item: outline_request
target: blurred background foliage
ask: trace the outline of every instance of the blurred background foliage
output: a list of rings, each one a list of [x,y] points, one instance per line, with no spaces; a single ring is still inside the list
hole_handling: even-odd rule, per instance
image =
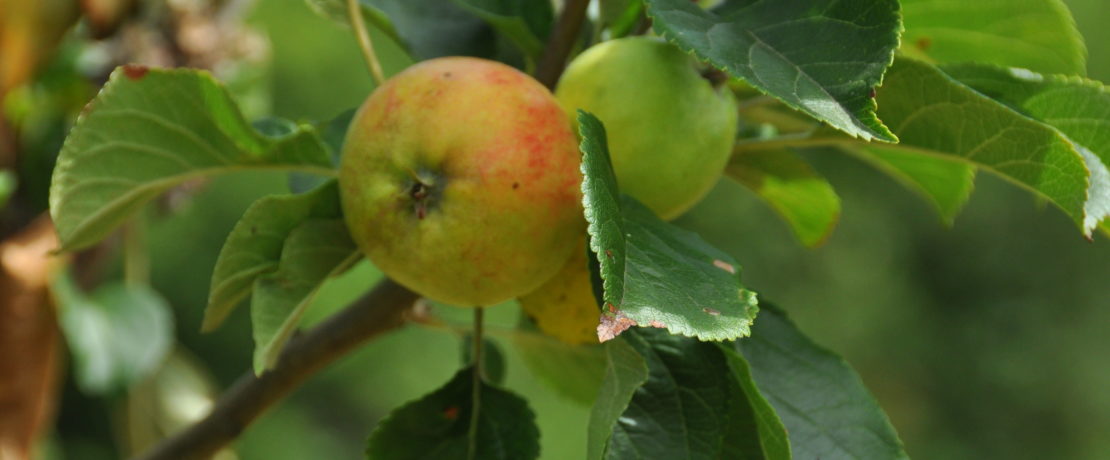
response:
[[[844,202],[840,224],[824,247],[806,250],[772,211],[746,190],[724,179],[706,200],[677,221],[733,255],[743,264],[745,284],[789,311],[804,332],[847,358],[888,412],[913,457],[922,459],[1045,458],[1099,459],[1110,455],[1110,340],[1104,331],[1110,323],[1110,240],[1084,241],[1063,213],[1030,199],[1028,194],[988,174],[981,174],[968,207],[948,229],[925,202],[886,176],[846,155],[811,151],[806,156],[833,184]],[[212,267],[228,232],[255,197],[288,190],[284,175],[243,174],[220,178],[196,188],[196,194],[170,203],[174,212],[156,220],[149,232],[153,284],[173,305],[179,349],[160,375],[184,375],[142,385],[125,394],[98,398],[83,394],[68,374],[54,429],[40,452],[44,458],[93,459],[123,457],[160,434],[142,431],[158,402],[193,394],[200,406],[250,367],[252,347],[247,309],[239,309],[215,334],[199,334]],[[462,336],[410,325],[347,356],[315,378],[249,428],[227,456],[247,459],[359,458],[375,421],[392,409],[443,385],[458,368]],[[272,115],[306,121],[326,120],[358,105],[373,87],[350,31],[312,13],[302,0],[258,0],[247,14],[248,22],[269,46],[240,70],[217,69],[252,116]],[[22,176],[45,182],[66,128],[55,111],[82,105],[95,88],[74,77],[73,66],[93,66],[101,49],[83,47],[72,34],[33,84],[17,90],[5,99],[5,113],[23,120],[28,155]],[[538,416],[544,459],[571,459],[583,457],[588,408],[556,394],[531,375],[511,345],[494,332],[507,360],[506,385],[528,399]],[[1067,0],[1089,45],[1089,77],[1110,82],[1110,11],[1104,0]],[[380,274],[364,263],[326,287],[308,313],[308,323],[321,320],[369,287]],[[491,309],[492,328],[514,326],[519,314],[514,304]],[[382,53],[387,73],[408,65],[395,48]],[[157,429],[171,430],[189,415],[162,414]],[[45,196],[32,196],[23,201],[45,206]],[[462,321],[467,313],[438,308]]]

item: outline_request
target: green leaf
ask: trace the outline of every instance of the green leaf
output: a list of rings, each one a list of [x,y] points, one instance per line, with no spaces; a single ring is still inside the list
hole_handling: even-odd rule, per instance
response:
[[[553,14],[551,3],[547,1],[523,0],[453,0],[454,3],[483,19],[517,46],[523,54],[535,62],[542,52],[553,21]]]
[[[597,396],[599,387],[605,372],[606,358],[603,346],[594,344],[586,345],[571,345],[541,333],[526,317],[522,317],[519,333],[512,334],[512,347],[534,376],[560,395],[574,402],[585,405],[593,404]]]
[[[898,140],[876,116],[872,91],[881,81],[898,45],[901,27],[898,2],[894,0],[747,1],[730,4],[713,12],[706,11],[690,0],[645,0],[655,29],[660,35],[687,51],[787,104],[855,137],[894,142]]]
[[[1069,139],[1083,157],[1091,174],[1092,187],[1085,211],[1086,217],[1084,228],[1088,231],[1110,214],[1110,172],[1106,167],[1110,162],[1110,104],[1110,92],[1102,83],[1077,77],[1046,76],[1019,69],[1010,69],[978,64],[967,64],[943,67],[946,73],[976,90],[1003,103],[1028,116],[1057,129]]]
[[[480,401],[475,456],[468,457],[469,442],[468,437],[472,410],[473,368],[466,368],[457,373],[449,383],[434,392],[395,410],[378,424],[369,439],[366,455],[368,460],[402,460],[419,459],[456,460],[472,459],[479,460],[531,460],[539,457],[539,431],[535,424],[535,417],[524,399],[505,390],[483,383],[480,388]]]
[[[694,233],[680,229],[661,220],[647,207],[627,196],[620,199],[607,148],[604,127],[596,117],[580,110],[578,119],[582,137],[584,206],[590,237],[590,247],[600,262],[606,306],[599,328],[599,339],[613,338],[629,327],[637,325],[666,328],[670,332],[706,340],[726,340],[748,335],[750,326],[758,310],[754,293],[743,288],[739,282],[739,266],[730,256],[706,243]]]
[[[84,392],[91,394],[104,394],[120,391],[141,380],[158,368],[171,348],[174,334],[173,317],[169,305],[156,291],[145,285],[125,285],[119,282],[104,284],[90,295],[84,295],[66,273],[54,278],[52,289],[59,303],[61,328],[73,358],[77,383]]]
[[[277,270],[258,277],[254,280],[251,307],[252,328],[255,343],[254,356],[254,368],[257,375],[275,364],[285,342],[289,339],[320,286],[329,278],[338,275],[359,260],[361,254],[350,237],[344,219],[335,219],[309,219],[301,223],[290,232],[284,242]]]
[[[1074,21],[1062,0],[987,0],[965,1],[939,0],[901,0],[905,30],[903,34],[901,51],[911,56],[942,63],[959,62],[979,62],[1022,67],[1049,73],[1086,74],[1086,50]]]
[[[59,154],[51,185],[50,210],[64,250],[75,250],[94,244],[118,226],[145,203],[171,188],[192,179],[247,169],[284,169],[334,175],[326,150],[311,127],[288,124],[280,135],[265,136],[254,130],[243,118],[225,89],[203,71],[150,69],[137,66],[124,66],[116,70],[84,115],[80,116]]]
[[[645,360],[624,338],[610,341],[602,345],[605,352],[604,378],[598,391],[598,395],[591,412],[588,427],[587,460],[599,460],[604,457],[606,448],[618,421],[627,408],[635,393],[648,379],[648,368]]]
[[[309,193],[298,195],[277,195],[261,198],[251,205],[233,228],[221,250],[214,268],[202,329],[206,332],[216,329],[239,303],[249,295],[257,278],[277,270],[288,238],[293,230],[306,221],[313,219],[336,219],[342,217],[336,182],[332,180]]]
[[[771,459],[790,459],[792,455],[786,428],[773,407],[761,393],[752,376],[750,367],[745,359],[732,348],[731,344],[723,343],[718,345],[725,357],[727,364],[747,401],[747,406],[740,408],[748,410],[739,412],[747,415],[746,422],[758,432],[759,447],[764,458]],[[726,439],[741,439],[745,437],[738,435],[730,436],[726,435]],[[738,427],[744,427],[744,423],[733,423]]]
[[[935,207],[946,225],[952,225],[956,216],[967,202],[974,188],[975,169],[974,165],[939,157],[923,155],[918,153],[874,146],[870,146],[862,149],[850,148],[845,150],[889,175],[911,189],[917,192]]]
[[[746,360],[759,391],[774,408],[788,432],[793,455],[802,459],[908,459],[901,442],[886,416],[859,377],[843,359],[809,340],[777,308],[766,306],[754,328],[752,336],[733,343]]]
[[[785,150],[772,151],[745,151],[733,156],[725,172],[741,184],[750,189],[769,204],[791,226],[799,240],[809,247],[818,246],[826,239],[838,222],[840,211],[840,200],[832,186],[795,153]]]
[[[606,448],[604,459],[646,458],[689,459],[784,458],[784,433],[780,429],[777,447],[769,449],[778,457],[765,457],[755,416],[745,394],[717,345],[669,334],[656,330],[638,330],[623,337],[642,357],[648,368],[648,378],[635,392],[627,407],[618,419]]]
[[[1067,213],[1087,235],[1102,217],[1091,211],[1106,209],[1107,184],[1089,180],[1089,167],[1105,168],[1081,154],[1068,139],[1051,127],[1031,119],[992,99],[956,81],[933,66],[906,58],[900,58],[893,65],[878,95],[880,114],[891,126],[902,142],[884,148],[940,156],[969,163],[995,173],[1048,199]]]

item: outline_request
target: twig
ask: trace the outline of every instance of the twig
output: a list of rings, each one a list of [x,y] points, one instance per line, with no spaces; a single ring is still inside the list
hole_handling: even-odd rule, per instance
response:
[[[348,15],[353,29],[358,40],[361,51],[369,67],[370,72],[376,83],[379,86],[386,80],[379,61],[374,50],[372,42],[364,22],[358,0],[347,0]]]
[[[400,327],[418,295],[390,280],[384,280],[341,312],[304,334],[293,338],[282,353],[275,367],[259,377],[249,372],[238,380],[217,402],[212,412],[202,420],[162,442],[137,458],[145,460],[167,459],[207,459],[233,440],[256,418],[270,406],[287,395],[305,380],[328,364],[367,340]]]
[[[570,53],[576,40],[579,36],[580,30],[585,17],[587,7],[590,0],[567,0],[560,16],[541,56],[536,69],[535,75],[538,81],[553,90],[563,71]]]

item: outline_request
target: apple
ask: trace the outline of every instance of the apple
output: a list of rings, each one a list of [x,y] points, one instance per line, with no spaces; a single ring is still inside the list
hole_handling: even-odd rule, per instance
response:
[[[717,88],[699,72],[698,63],[688,55],[672,45],[652,37],[630,37],[604,42],[588,49],[573,60],[566,70],[556,90],[557,99],[573,117],[578,108],[595,114],[605,124],[612,163],[621,191],[641,201],[663,219],[673,219],[690,208],[706,195],[720,177],[731,153],[738,127],[738,111],[734,97],[725,85]]]
[[[583,237],[568,261],[556,275],[536,290],[518,299],[522,309],[536,324],[540,331],[561,341],[573,345],[599,342],[596,328],[599,322],[600,310],[592,289],[588,264],[585,238]]]
[[[369,259],[388,277],[430,299],[461,306],[489,306],[530,292],[552,277],[567,262],[584,227],[581,206],[581,177],[576,136],[552,93],[532,78],[505,64],[476,58],[452,57],[423,61],[394,76],[374,91],[355,114],[346,136],[339,173],[341,205],[353,239]]]

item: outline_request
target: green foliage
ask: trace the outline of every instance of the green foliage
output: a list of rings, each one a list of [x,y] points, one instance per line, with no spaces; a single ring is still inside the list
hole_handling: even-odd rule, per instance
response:
[[[173,343],[173,318],[168,302],[149,286],[124,284],[117,282],[105,284],[86,296],[68,275],[63,274],[54,279],[52,287],[59,304],[61,329],[73,355],[77,383],[85,393],[102,394],[122,391],[146,377],[161,365]]]
[[[524,400],[509,392],[483,382],[480,388],[480,404],[478,410],[478,426],[475,440],[468,437],[472,412],[473,368],[460,370],[445,386],[422,398],[397,409],[383,420],[370,436],[366,456],[369,460],[403,460],[419,458],[451,460],[455,459],[494,460],[529,460],[539,457],[539,433],[534,422],[534,415]],[[467,456],[470,448],[476,449],[473,456]]]
[[[211,331],[217,328],[238,304],[250,294],[256,280],[260,277],[278,270],[284,247],[292,232],[308,220],[330,220],[341,217],[336,181],[330,181],[325,185],[303,195],[278,195],[261,198],[250,207],[229,234],[215,265],[202,330]]]
[[[225,90],[206,73],[193,70],[160,70],[131,66],[117,69],[70,133],[59,156],[51,187],[50,210],[64,250],[81,249],[99,241],[147,202],[173,187],[194,179],[248,169],[288,169],[329,175],[333,173],[323,145],[310,127],[288,124],[280,134],[267,136],[256,131],[244,120]]]
[[[713,12],[702,10],[696,3],[685,0],[645,0],[655,30],[672,43],[785,103],[853,136],[868,140],[897,141],[895,137],[876,116],[871,92],[882,81],[883,73],[891,63],[901,27],[897,1],[891,0],[818,0],[787,2],[769,1],[732,2]]]
[[[251,206],[229,235],[221,251],[213,273],[208,304],[202,328],[206,331],[214,330],[246,296],[251,295],[251,314],[255,341],[254,364],[255,372],[260,373],[274,365],[282,347],[291,335],[321,284],[349,267],[361,257],[348,232],[340,210],[336,182],[331,180],[313,191],[299,195],[280,195],[261,198]]]
[[[890,125],[901,140],[899,144],[886,147],[966,161],[996,173],[1048,199],[1067,213],[1088,235],[1102,218],[1107,205],[1107,183],[1089,180],[1093,171],[1096,178],[1103,177],[1106,167],[1097,161],[1080,153],[1065,137],[1052,128],[1029,118],[961,84],[934,67],[906,58],[896,61],[886,76],[886,82],[878,94],[880,116]]]
[[[772,450],[780,455],[776,457],[764,457],[753,411],[720,350],[714,345],[656,330],[637,330],[622,337],[646,362],[649,377],[634,392],[630,402],[618,419],[607,444],[604,459],[642,458],[695,459],[730,458],[790,458],[782,447]],[[780,427],[776,440],[780,443],[786,438]]]
[[[630,403],[635,393],[648,379],[648,369],[646,360],[624,339],[616,339],[604,344],[606,360],[604,379],[601,383],[596,402],[591,413],[588,428],[587,460],[599,460],[605,457],[609,442],[620,418]]]
[[[754,192],[774,208],[792,228],[800,241],[809,246],[819,246],[831,233],[840,217],[840,201],[831,185],[794,152],[785,151],[762,151],[738,152],[726,169],[727,174]]]
[[[673,333],[708,340],[724,340],[746,336],[757,311],[755,295],[739,284],[739,266],[731,257],[707,244],[695,234],[667,224],[634,199],[619,194],[609,158],[604,128],[597,118],[580,110],[578,119],[582,138],[585,216],[589,223],[590,247],[600,262],[606,308],[603,312],[601,329],[611,338],[634,325],[664,328]]]
[[[775,408],[790,438],[791,451],[799,459],[903,459],[908,458],[890,422],[858,376],[842,358],[818,346],[803,335],[776,307],[766,305],[750,337],[735,342],[734,346],[740,352],[750,368],[751,375],[763,396]],[[739,356],[730,355],[733,360]]]
[[[980,0],[974,1],[900,0],[905,28],[900,51],[908,55],[939,63],[968,62],[988,63],[1020,67],[1042,72],[1084,75],[1086,71],[1086,51],[1083,41],[1067,8],[1061,0]]]
[[[687,0],[601,0],[595,38],[629,35],[647,13],[661,37],[769,96],[774,116],[747,130],[764,134],[741,142],[726,172],[772,206],[807,246],[822,244],[840,218],[841,202],[831,185],[794,150],[822,145],[808,154],[845,150],[925,196],[949,224],[969,199],[979,168],[994,173],[1063,209],[1088,235],[1099,225],[1110,231],[1110,95],[1101,83],[1075,77],[1085,72],[1085,50],[1068,13],[1057,0],[958,2],[934,0],[732,0],[711,9]],[[510,335],[512,356],[519,356],[532,374],[572,401],[592,405],[587,446],[588,459],[663,458],[908,458],[896,432],[859,377],[843,359],[808,340],[779,310],[768,306],[756,322],[756,297],[739,284],[739,263],[693,233],[661,221],[638,202],[620,193],[609,161],[604,128],[592,115],[580,113],[584,206],[604,311],[601,330],[613,339],[600,346],[569,346],[522,327]],[[213,330],[249,295],[255,343],[254,368],[258,374],[273,364],[322,284],[360,259],[341,215],[332,171],[353,111],[316,126],[273,119],[249,124],[223,88],[204,72],[128,67],[117,70],[69,135],[55,169],[50,206],[65,251],[84,248],[102,240],[143,205],[173,187],[213,175],[251,169],[293,171],[290,188],[307,193],[263,197],[247,210],[226,240],[215,266],[203,328]],[[485,339],[487,377],[473,400],[474,368],[463,368],[446,386],[391,413],[370,436],[368,458],[432,458],[526,459],[539,457],[539,432],[525,400],[495,386],[505,379],[505,360],[496,344]],[[151,373],[168,351],[173,327],[167,303],[148,287],[111,283],[86,296],[63,276],[55,282],[64,334],[73,352],[78,384],[91,394],[120,390]],[[554,23],[550,3],[519,0],[361,0],[362,13],[376,33],[403,44],[417,59],[462,54],[531,64],[538,57]],[[347,23],[344,0],[306,0],[319,14]],[[11,176],[1,173],[0,204],[12,191]],[[470,425],[474,401],[480,404],[477,428]],[[894,58],[903,21],[902,56]]]
[[[321,284],[329,278],[341,273],[362,257],[347,231],[345,221],[338,219],[307,219],[290,231],[284,242],[279,263],[275,271],[260,276],[254,281],[251,308],[252,327],[255,341],[254,360],[254,371],[259,374],[275,364],[285,342],[289,339]]]

